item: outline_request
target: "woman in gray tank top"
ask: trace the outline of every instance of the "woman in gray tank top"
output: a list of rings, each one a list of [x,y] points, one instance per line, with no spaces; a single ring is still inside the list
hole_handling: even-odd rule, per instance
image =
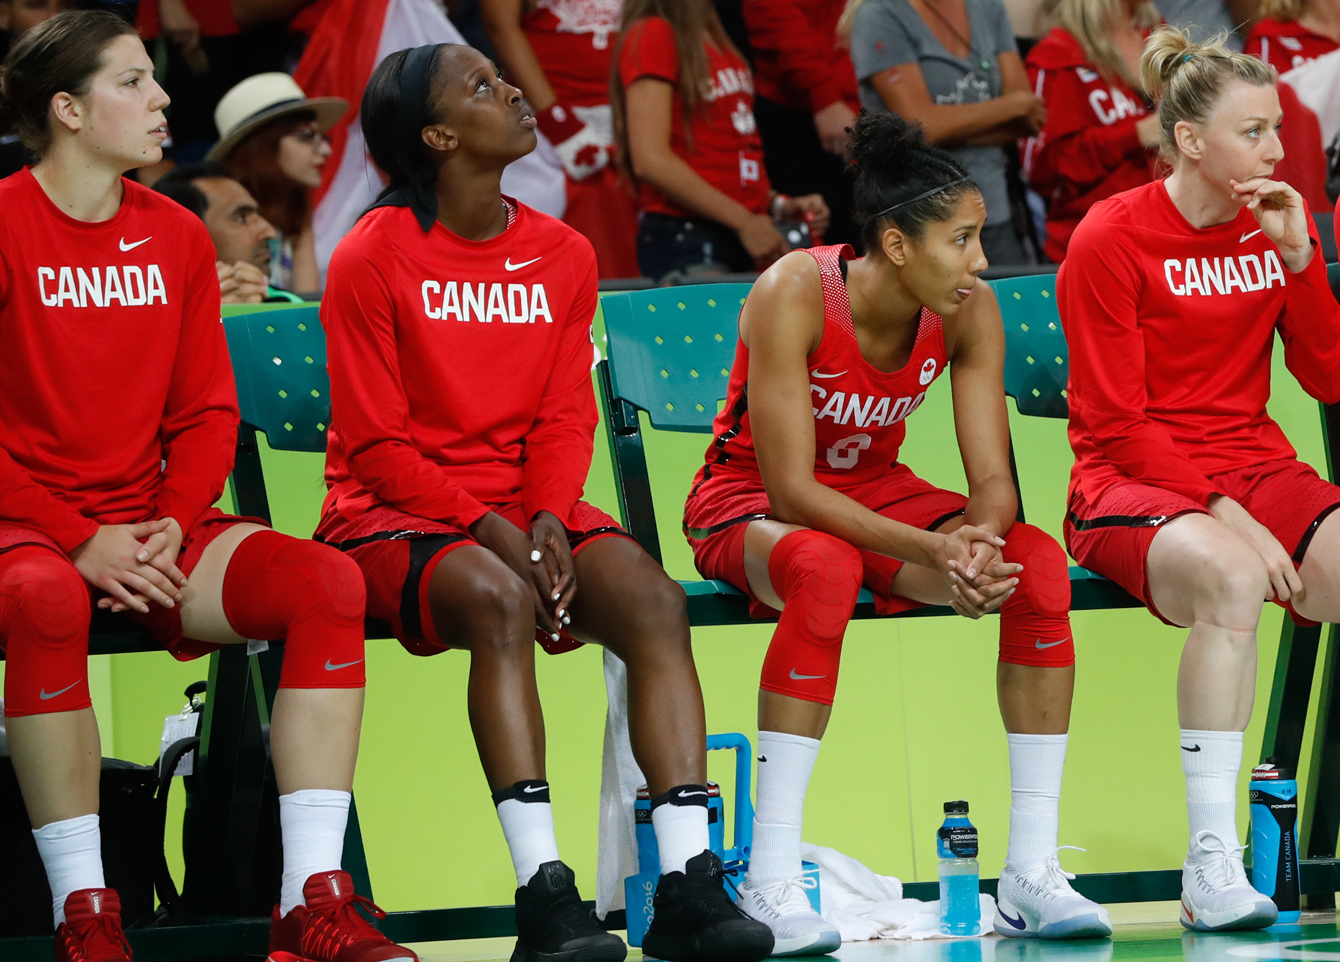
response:
[[[890,110],[924,127],[928,141],[949,151],[967,168],[981,189],[988,213],[982,236],[983,249],[992,265],[1017,264],[1027,260],[1011,221],[1005,149],[1013,149],[1016,140],[1039,132],[1046,118],[1046,106],[1031,91],[1002,0],[850,0],[838,29],[848,33],[863,106],[871,110]]]

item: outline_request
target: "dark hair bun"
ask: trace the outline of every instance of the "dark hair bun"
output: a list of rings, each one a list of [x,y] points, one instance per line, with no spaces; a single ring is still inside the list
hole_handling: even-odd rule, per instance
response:
[[[899,208],[891,219],[900,229],[914,237],[920,237],[929,223],[949,216],[957,199],[965,192],[978,189],[965,168],[951,155],[927,142],[922,127],[890,112],[862,110],[852,130],[847,155],[850,171],[854,178],[854,215],[862,228],[867,247],[877,243],[881,230],[889,225],[889,209],[930,192],[928,196]]]

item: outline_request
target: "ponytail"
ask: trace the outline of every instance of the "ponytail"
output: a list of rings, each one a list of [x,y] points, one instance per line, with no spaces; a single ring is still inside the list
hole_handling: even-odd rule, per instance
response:
[[[1145,91],[1156,101],[1165,157],[1170,162],[1176,155],[1175,127],[1179,122],[1204,123],[1209,117],[1229,82],[1237,80],[1256,86],[1274,85],[1278,76],[1274,68],[1252,56],[1232,51],[1224,45],[1225,35],[1221,34],[1205,44],[1194,43],[1186,31],[1166,25],[1154,32],[1146,43],[1140,64],[1140,79]]]

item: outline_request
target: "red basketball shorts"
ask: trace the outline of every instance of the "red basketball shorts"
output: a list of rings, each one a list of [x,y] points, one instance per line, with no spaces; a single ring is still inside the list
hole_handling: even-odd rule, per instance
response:
[[[686,508],[684,530],[694,554],[696,567],[705,578],[724,580],[750,596],[750,614],[756,618],[775,618],[779,613],[755,597],[750,590],[744,568],[744,537],[748,522],[770,518],[770,506],[760,480],[753,479],[734,484],[720,480],[691,494]],[[938,488],[915,475],[907,466],[897,463],[885,477],[859,488],[841,492],[881,515],[924,530],[934,530],[965,511],[968,499],[962,494]],[[858,548],[863,563],[863,585],[872,592],[877,613],[887,616],[925,605],[890,593],[891,582],[905,562]]]
[[[186,661],[208,654],[224,646],[182,637],[180,613],[177,608],[169,609],[153,604],[147,614],[131,611],[124,612],[123,616],[134,621],[147,631],[154,640],[179,660]],[[206,548],[229,527],[241,523],[266,524],[262,519],[228,515],[212,507],[205,512],[185,536],[177,560],[177,565],[184,575],[190,577]],[[0,553],[25,545],[37,545],[48,548],[63,557],[69,558],[52,540],[42,533],[19,526],[0,523]],[[88,588],[93,606],[107,594],[89,584]]]
[[[367,588],[367,615],[390,624],[394,635],[411,654],[428,656],[450,649],[435,632],[429,605],[429,587],[434,569],[449,552],[466,545],[477,545],[467,530],[447,523],[424,519],[384,506],[375,508],[354,519],[347,519],[333,511],[328,511],[313,537],[346,552],[362,570]],[[579,527],[566,531],[574,557],[591,544],[608,537],[629,537],[609,514],[584,502],[577,502],[572,519]],[[557,642],[537,627],[536,640],[551,655],[572,650],[581,644],[564,629]],[[530,530],[520,503],[489,506],[521,530]]]
[[[1203,505],[1181,494],[1132,480],[1110,484],[1091,505],[1076,487],[1071,493],[1064,530],[1067,547],[1075,561],[1119,584],[1168,624],[1153,602],[1148,579],[1147,560],[1152,540],[1163,524],[1189,513],[1209,513]],[[1238,502],[1275,536],[1297,566],[1301,564],[1317,528],[1340,504],[1340,488],[1320,478],[1313,467],[1291,458],[1255,465],[1211,478],[1224,493]],[[1276,601],[1300,624],[1313,624],[1295,613],[1289,604]]]

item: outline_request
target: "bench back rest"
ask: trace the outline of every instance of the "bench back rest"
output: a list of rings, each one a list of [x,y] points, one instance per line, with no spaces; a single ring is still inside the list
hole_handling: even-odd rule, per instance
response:
[[[223,318],[237,387],[242,422],[265,434],[271,449],[323,453],[326,445],[326,431],[330,418],[329,381],[327,372],[325,339],[316,305],[241,314]]]
[[[1057,418],[1068,418],[1066,391],[1068,376],[1068,351],[1058,312],[1054,273],[995,280],[990,282],[1000,307],[1006,342],[1004,381],[1006,394],[1014,399],[1021,415]]]

